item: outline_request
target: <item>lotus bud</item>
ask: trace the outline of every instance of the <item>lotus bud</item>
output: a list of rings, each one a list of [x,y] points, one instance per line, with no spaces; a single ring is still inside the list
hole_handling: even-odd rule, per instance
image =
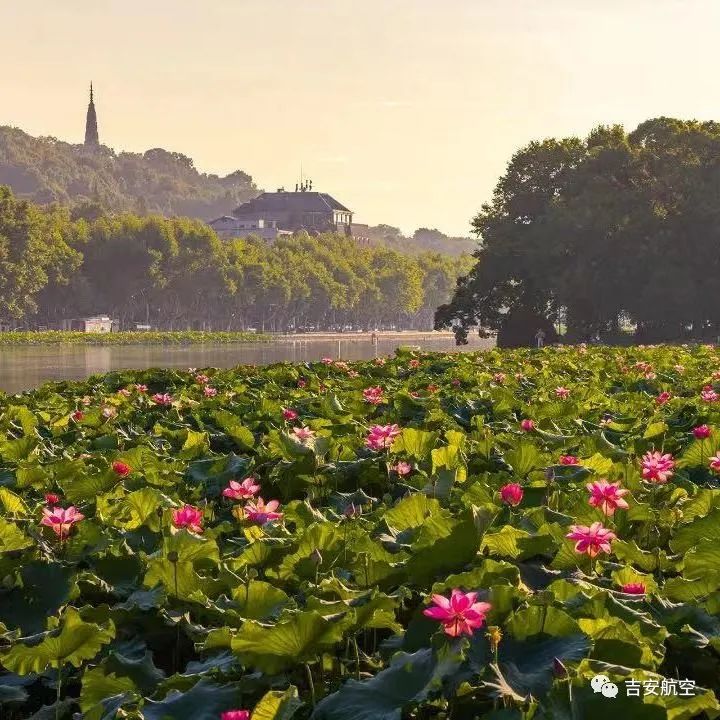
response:
[[[322,556],[319,550],[317,548],[313,550],[310,556],[311,562],[316,565],[322,564],[323,560]]]

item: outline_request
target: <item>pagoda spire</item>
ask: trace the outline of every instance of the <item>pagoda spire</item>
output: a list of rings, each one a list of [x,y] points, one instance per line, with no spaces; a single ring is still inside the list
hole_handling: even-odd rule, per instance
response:
[[[88,147],[95,148],[99,146],[99,137],[97,123],[97,117],[94,102],[94,98],[92,82],[90,83],[90,99],[87,111],[85,135],[85,146]]]

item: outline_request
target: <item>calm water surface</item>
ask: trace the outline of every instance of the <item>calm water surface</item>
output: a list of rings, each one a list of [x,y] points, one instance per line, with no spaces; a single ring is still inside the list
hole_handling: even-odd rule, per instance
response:
[[[471,337],[468,345],[458,348],[451,337],[419,337],[415,338],[380,338],[376,349],[368,339],[313,340],[281,340],[264,344],[249,344],[166,346],[151,345],[117,346],[25,346],[0,349],[0,390],[10,393],[31,389],[51,380],[74,380],[87,378],[91,375],[121,369],[145,369],[153,367],[209,367],[228,368],[243,364],[265,365],[285,361],[293,362],[312,361],[325,357],[359,360],[369,359],[377,355],[383,356],[392,355],[399,345],[416,345],[425,350],[448,351],[466,351],[486,349],[494,345],[492,341]]]

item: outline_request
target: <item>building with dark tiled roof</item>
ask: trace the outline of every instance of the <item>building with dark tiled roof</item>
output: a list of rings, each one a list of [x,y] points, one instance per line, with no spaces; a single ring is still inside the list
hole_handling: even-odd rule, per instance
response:
[[[297,231],[305,230],[309,232],[338,232],[349,234],[352,223],[353,212],[330,195],[312,190],[312,182],[297,187],[294,192],[280,189],[276,192],[264,192],[257,197],[241,205],[233,211],[232,215],[240,220],[262,220],[282,230]]]

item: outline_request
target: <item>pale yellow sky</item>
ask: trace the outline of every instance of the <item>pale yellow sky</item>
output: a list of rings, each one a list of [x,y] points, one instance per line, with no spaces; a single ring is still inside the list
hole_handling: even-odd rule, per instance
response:
[[[138,151],[160,146],[192,156],[199,169],[223,174],[238,168],[249,172],[265,189],[295,185],[301,160],[317,188],[331,193],[356,212],[356,221],[399,225],[406,231],[425,225],[450,233],[467,234],[471,217],[489,197],[512,152],[528,141],[549,136],[584,133],[599,123],[621,122],[629,127],[657,115],[720,119],[720,0],[15,0],[0,0],[0,123],[74,142],[82,141],[89,80],[95,83],[101,142],[115,148]]]

